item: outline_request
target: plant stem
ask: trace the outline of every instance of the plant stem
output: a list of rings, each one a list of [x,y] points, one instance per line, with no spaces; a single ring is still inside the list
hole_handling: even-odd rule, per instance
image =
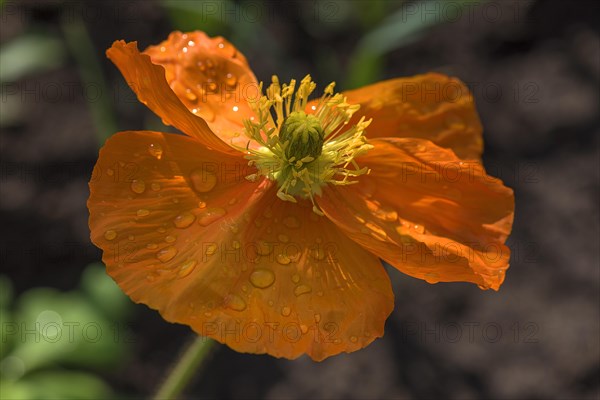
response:
[[[199,335],[187,348],[155,395],[154,400],[176,399],[184,389],[214,345],[216,343],[211,339]]]

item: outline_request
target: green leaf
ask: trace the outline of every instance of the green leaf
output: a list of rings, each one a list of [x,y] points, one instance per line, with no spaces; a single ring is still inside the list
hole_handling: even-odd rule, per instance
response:
[[[104,265],[100,263],[88,265],[83,272],[80,285],[82,289],[88,296],[95,307],[100,310],[113,321],[120,321],[124,320],[131,310],[132,302],[122,291],[114,281],[108,276]]]
[[[46,371],[37,373],[22,380],[16,381],[0,381],[0,398],[5,399],[64,399],[83,400],[88,399],[93,400],[114,398],[113,392],[107,384],[96,376],[87,373],[64,371]]]
[[[0,51],[0,81],[4,83],[16,81],[30,74],[60,67],[64,62],[66,53],[64,47],[59,39],[47,35],[27,34],[18,37],[3,45]]]

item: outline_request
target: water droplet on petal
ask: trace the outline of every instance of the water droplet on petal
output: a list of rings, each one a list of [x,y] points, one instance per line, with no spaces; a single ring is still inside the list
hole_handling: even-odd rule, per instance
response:
[[[226,302],[227,306],[233,310],[238,311],[242,311],[246,309],[247,305],[243,298],[242,299],[239,295],[233,294],[232,294],[227,297]]]
[[[413,227],[414,230],[419,233],[424,233],[425,229],[423,225],[415,224]]]
[[[166,236],[164,240],[168,243],[172,243],[176,241],[176,237],[172,235],[167,235],[169,236]]]
[[[218,248],[218,247],[216,244],[212,243],[208,245],[207,245],[205,253],[207,255],[214,255],[216,252]]]
[[[198,204],[198,208],[202,209],[205,208],[206,208],[206,203],[204,201],[200,201]]]
[[[189,260],[180,266],[177,276],[181,278],[189,275],[194,269],[197,263],[196,260]]]
[[[150,211],[147,209],[140,209],[138,210],[137,210],[136,214],[138,217],[142,217],[146,216],[150,214]]]
[[[164,263],[169,261],[175,257],[178,252],[177,249],[172,246],[169,246],[157,252],[156,256],[160,261]]]
[[[298,297],[299,296],[312,292],[312,288],[310,286],[302,284],[299,285],[294,288],[294,295]]]
[[[202,226],[207,226],[213,223],[223,217],[227,213],[225,209],[221,208],[208,208],[200,213],[198,216],[198,223]]]
[[[230,73],[227,73],[225,80],[226,85],[230,88],[230,89],[235,87],[237,83],[237,78],[234,74]]]
[[[175,226],[176,227],[180,229],[184,229],[188,227],[194,222],[196,218],[195,215],[189,212],[184,212],[186,213],[181,214],[176,217],[175,218],[173,222]]]
[[[286,265],[290,264],[291,260],[286,254],[280,253],[282,254],[278,254],[276,258],[278,263],[282,265]]]
[[[273,250],[273,246],[269,243],[261,239],[258,243],[257,249],[257,253],[264,256],[269,255]]]
[[[434,284],[439,282],[439,275],[436,273],[427,273],[426,275],[425,273],[425,278],[426,282],[431,283],[429,284]]]
[[[275,274],[271,270],[265,269],[256,269],[250,276],[250,281],[254,287],[263,289],[268,287],[272,285],[275,281]]]
[[[300,223],[298,219],[294,216],[289,216],[284,219],[283,222],[285,226],[291,229],[295,229],[300,227]]]
[[[145,193],[144,192],[146,188],[145,182],[142,180],[134,180],[131,184],[131,190],[136,193],[139,194]]]
[[[215,174],[209,171],[201,169],[196,169],[190,173],[190,178],[193,188],[198,192],[204,193],[211,191],[215,187],[217,182],[217,178]]]
[[[283,306],[281,310],[281,315],[286,317],[290,315],[291,314],[291,310],[290,307],[286,306]]]
[[[192,90],[188,88],[185,93],[186,98],[190,100],[191,101],[195,101],[197,100],[197,96],[196,95]]]
[[[156,158],[160,160],[162,158],[163,150],[160,144],[150,144],[148,148],[148,150],[149,154]]]
[[[117,236],[117,232],[114,230],[107,230],[104,234],[104,238],[107,240],[114,240]]]

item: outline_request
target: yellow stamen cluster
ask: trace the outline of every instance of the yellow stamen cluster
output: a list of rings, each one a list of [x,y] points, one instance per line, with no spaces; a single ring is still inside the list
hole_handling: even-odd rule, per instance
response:
[[[357,183],[353,178],[370,172],[366,167],[360,168],[354,159],[373,147],[367,143],[364,132],[371,121],[362,117],[359,122],[348,128],[347,124],[360,106],[348,104],[343,94],[334,94],[335,82],[328,85],[319,101],[307,110],[308,98],[317,86],[308,74],[300,83],[296,91],[296,81],[292,80],[287,84],[280,85],[278,78],[273,76],[271,85],[266,89],[266,94],[248,103],[258,118],[244,121],[245,133],[250,140],[259,143],[258,149],[247,146],[245,150],[249,164],[257,167],[258,173],[245,177],[252,181],[263,175],[279,184],[277,196],[284,201],[297,202],[296,197],[310,199],[315,213],[323,215],[314,202],[314,195],[321,195],[321,187],[327,184],[346,185]]]

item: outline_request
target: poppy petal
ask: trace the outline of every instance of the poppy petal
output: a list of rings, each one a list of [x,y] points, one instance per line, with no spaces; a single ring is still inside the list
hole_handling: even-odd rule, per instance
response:
[[[222,37],[211,38],[199,31],[184,33],[176,31],[170,34],[168,39],[155,46],[151,46],[143,52],[151,56],[152,62],[165,68],[167,81],[172,89],[189,110],[202,117],[214,132],[226,142],[244,146],[248,140],[243,133],[243,120],[252,118],[254,114],[248,105],[247,98],[259,96],[258,83],[243,54]]]
[[[108,272],[132,299],[158,310],[167,321],[187,324],[200,334],[211,337],[241,352],[266,353],[279,357],[294,358],[306,353],[316,361],[344,351],[350,352],[361,348],[383,334],[384,322],[393,308],[393,295],[389,279],[378,259],[352,242],[331,222],[317,215],[304,203],[295,204],[278,200],[275,187],[268,188],[268,180],[259,184],[235,180],[237,161],[202,150],[186,137],[150,132],[127,132],[112,136],[101,151],[90,186],[91,195],[88,203],[93,242],[104,250],[103,257]],[[193,174],[199,165],[206,172],[204,180]],[[210,177],[216,162],[221,172],[216,179]]]
[[[451,149],[462,159],[480,159],[483,150],[482,127],[475,106],[473,97],[466,85],[458,79],[435,73],[411,77],[387,80],[354,90],[343,92],[349,104],[360,104],[361,108],[355,114],[350,123],[356,123],[361,117],[374,118],[366,132],[367,138],[394,137],[407,137],[427,139],[442,147]]]
[[[488,176],[479,162],[461,160],[450,150],[441,148],[426,140],[389,138],[370,140],[375,147],[357,162],[371,168],[371,174],[362,176],[356,185],[324,189],[324,195],[317,200],[324,213],[357,242],[406,274],[434,283],[439,282],[464,281],[476,283],[482,288],[498,289],[503,281],[511,252],[504,243],[511,230],[514,212],[514,199],[512,190],[504,186],[500,180]]]
[[[106,53],[108,57],[119,69],[130,87],[136,94],[139,100],[161,118],[164,124],[173,126],[190,136],[198,138],[203,144],[223,152],[233,152],[230,146],[226,145],[220,138],[213,133],[203,119],[189,112],[171,89],[166,81],[164,68],[151,62],[150,57],[139,52],[136,42],[125,43],[124,41],[115,41],[110,49]]]

